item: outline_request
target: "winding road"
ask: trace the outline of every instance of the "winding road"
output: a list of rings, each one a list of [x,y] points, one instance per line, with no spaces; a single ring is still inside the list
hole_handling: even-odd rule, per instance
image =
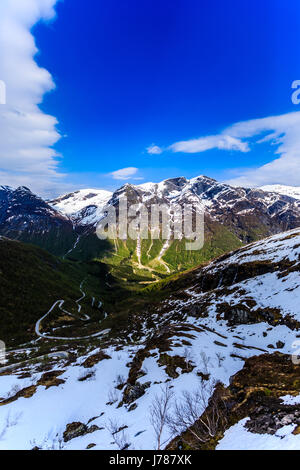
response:
[[[47,358],[61,358],[68,359],[69,355],[69,353],[64,351],[59,351],[51,353],[50,353],[37,357],[25,360],[25,361],[20,362],[16,363],[6,366],[0,368],[0,374],[8,371],[13,370],[28,363],[32,363],[34,361],[40,361]]]
[[[46,339],[63,340],[78,340],[91,338],[106,335],[111,329],[106,329],[96,333],[85,336],[79,337],[63,337],[46,335],[46,334],[40,332],[42,321],[54,310],[57,305],[61,311],[66,314],[80,320],[85,321],[89,320],[91,318],[85,314],[84,317],[77,316],[67,311],[62,308],[65,301],[61,299],[54,302],[54,303],[45,315],[42,316],[36,323],[35,328],[35,332],[38,337]],[[83,290],[83,285],[85,281],[84,279],[80,285],[80,290],[82,295],[76,302],[78,309],[78,313],[80,313],[82,307],[80,303],[86,296],[86,294]],[[92,297],[92,306],[95,301]],[[107,315],[106,313],[104,319]],[[100,301],[99,304],[100,307]]]

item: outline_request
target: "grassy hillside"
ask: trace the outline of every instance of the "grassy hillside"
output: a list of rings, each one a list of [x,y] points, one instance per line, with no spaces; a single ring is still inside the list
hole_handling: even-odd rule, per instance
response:
[[[115,273],[113,265],[109,266],[98,261],[80,262],[82,261],[63,260],[52,255],[38,247],[1,237],[0,242],[0,339],[5,341],[7,347],[23,344],[35,338],[35,323],[48,311],[55,301],[62,299],[65,301],[64,308],[75,314],[76,301],[82,294],[79,287],[83,279],[86,297],[82,302],[84,312],[92,317],[94,312],[91,308],[91,300],[94,296],[96,300],[95,305],[101,300],[110,317],[103,323],[103,327],[107,327],[119,317],[120,324],[127,319],[131,307],[138,305],[143,305],[152,299],[152,292],[145,290],[143,282],[149,282],[149,277],[135,274],[131,266],[124,264],[118,265]],[[54,321],[60,312],[57,307],[46,324]],[[99,310],[96,314],[99,321]]]
[[[149,283],[156,280],[164,278],[170,274],[183,271],[192,268],[210,260],[224,253],[240,247],[242,243],[236,234],[223,225],[208,219],[205,225],[205,242],[203,248],[199,250],[186,250],[186,240],[173,240],[165,251],[161,253],[166,240],[152,240],[149,234],[149,239],[141,240],[140,253],[139,257],[137,245],[137,241],[129,239],[125,241],[118,239],[114,241],[106,241],[99,240],[95,234],[82,235],[78,244],[74,250],[68,256],[69,259],[84,261],[92,259],[96,259],[107,265],[112,273],[120,282],[125,281],[129,283]]]
[[[64,299],[67,304],[73,302],[81,296],[79,287],[82,280],[86,279],[84,288],[88,296],[94,296],[99,299],[104,297],[108,300],[109,296],[103,286],[107,272],[106,267],[99,263],[76,263],[59,259],[39,248],[31,245],[3,238],[0,242],[0,338],[10,345],[23,343],[33,338],[35,322],[48,311],[54,302],[59,299]]]

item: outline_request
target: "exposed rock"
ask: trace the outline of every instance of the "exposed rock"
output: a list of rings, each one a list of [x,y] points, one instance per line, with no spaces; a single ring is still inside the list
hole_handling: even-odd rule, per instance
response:
[[[96,446],[96,444],[95,443],[92,443],[88,444],[89,445],[85,448],[88,450]]]
[[[101,428],[96,425],[93,425],[89,427],[87,431],[87,433],[92,433],[102,429],[103,429],[105,428]]]
[[[184,357],[182,357],[178,355],[172,356],[167,355],[169,354],[161,354],[159,358],[158,363],[160,366],[166,366],[165,371],[171,378],[175,378],[179,377],[178,369],[181,369],[181,373],[187,373],[192,372],[195,367],[191,362]]]
[[[122,402],[125,404],[130,404],[145,394],[145,390],[150,387],[151,383],[152,382],[147,382],[143,384],[141,384],[138,382],[135,383],[137,384],[133,385],[128,384],[125,389],[123,393],[123,398]]]
[[[133,411],[137,408],[138,404],[137,406],[137,403],[133,403],[128,409],[128,412]]]
[[[214,344],[215,344],[222,347],[227,347],[227,345],[223,343],[216,340],[215,339]]]
[[[43,374],[37,383],[37,385],[42,385],[46,387],[46,389],[47,389],[53,386],[58,386],[61,384],[65,383],[65,380],[56,378],[63,374],[65,370],[57,370],[55,371],[47,372]]]
[[[89,428],[84,424],[80,422],[75,422],[71,423],[66,426],[66,430],[64,431],[63,436],[64,442],[67,442],[77,437],[87,434],[87,430]]]
[[[38,388],[34,385],[27,387],[19,391],[13,396],[8,398],[1,402],[0,401],[0,406],[8,404],[17,400],[21,397],[25,398],[29,398],[33,396],[36,391],[36,388]]]
[[[202,380],[207,381],[209,380],[210,376],[210,374],[208,373],[206,374],[200,371],[197,371],[197,375],[199,378],[200,376]]]
[[[89,427],[85,424],[80,422],[74,422],[67,425],[63,435],[64,442],[67,442],[77,437],[85,435],[100,430],[100,429],[97,425],[93,425]]]
[[[83,362],[82,366],[86,368],[88,368],[92,367],[96,364],[105,359],[111,359],[111,357],[102,351],[99,351],[99,352],[95,354],[90,356]]]

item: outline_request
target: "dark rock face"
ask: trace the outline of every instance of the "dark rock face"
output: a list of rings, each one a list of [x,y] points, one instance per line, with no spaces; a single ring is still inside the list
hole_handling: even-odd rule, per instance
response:
[[[92,433],[100,429],[97,425],[93,425],[89,427],[85,424],[80,422],[74,422],[69,424],[68,424],[65,431],[64,430],[63,436],[64,442],[67,442],[77,437]]]
[[[225,320],[229,320],[230,324],[245,324],[252,323],[253,321],[253,316],[252,316],[250,311],[249,311],[244,308],[238,308],[234,307],[227,311],[226,311],[224,316]]]
[[[269,434],[274,435],[278,430],[284,426],[292,424],[298,426],[300,425],[300,406],[298,405],[293,406],[283,405],[277,402],[276,406],[259,406],[257,410],[251,414],[250,421],[246,422],[245,427],[251,432],[258,434]]]
[[[300,405],[285,405],[279,397],[291,394],[298,395],[300,391],[300,382],[299,378],[300,366],[292,363],[290,356],[278,353],[253,357],[247,360],[243,369],[232,378],[230,388],[235,397],[247,397],[243,406],[243,413],[250,417],[245,426],[249,431],[260,434],[275,434],[277,430],[286,425],[293,424],[299,427],[300,423]]]
[[[15,190],[7,187],[0,187],[0,234],[6,237],[32,243],[46,249],[54,254],[63,255],[73,244],[76,238],[73,228],[72,222],[51,207],[42,199],[33,194],[27,187],[20,187]]]
[[[87,426],[84,424],[80,422],[74,422],[67,425],[66,429],[63,434],[64,442],[68,442],[74,438],[84,435],[87,433]]]
[[[90,368],[94,366],[96,364],[105,359],[111,359],[111,357],[103,352],[104,351],[101,351],[89,357],[83,362],[82,366],[85,368]]]
[[[141,384],[137,381],[135,385],[127,385],[124,391],[123,396],[123,403],[128,404],[130,404],[145,394],[145,390],[150,387],[151,383],[149,382],[144,383],[146,384]]]

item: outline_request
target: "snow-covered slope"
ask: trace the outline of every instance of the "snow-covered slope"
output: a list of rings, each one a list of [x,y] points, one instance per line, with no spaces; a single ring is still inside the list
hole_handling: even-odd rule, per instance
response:
[[[142,203],[148,206],[152,204],[177,204],[181,205],[190,203],[206,212],[213,219],[223,223],[231,219],[255,217],[259,220],[265,217],[274,219],[272,224],[285,223],[289,229],[295,218],[300,221],[300,204],[295,196],[287,197],[283,196],[277,191],[264,191],[260,189],[238,188],[217,181],[211,178],[202,175],[189,180],[184,177],[173,178],[165,180],[159,183],[146,183],[138,185],[126,184],[113,193],[102,190],[87,189],[68,194],[51,201],[50,204],[56,209],[69,216],[79,225],[94,225],[103,215],[102,209],[107,203],[115,205],[120,197],[126,195],[131,204]],[[88,207],[88,216],[85,214]]]
[[[300,199],[300,187],[289,186],[283,185],[266,185],[259,188],[264,191],[276,193],[287,196],[297,199]]]
[[[176,415],[176,402],[184,397],[182,393],[202,390],[205,397],[199,405],[198,416],[203,412],[211,391],[210,386],[217,380],[230,387],[230,378],[241,370],[253,356],[274,357],[274,363],[282,357],[283,369],[294,367],[293,374],[300,374],[300,366],[293,366],[288,355],[295,353],[295,343],[300,323],[300,284],[299,280],[300,260],[300,229],[296,229],[248,246],[220,258],[206,266],[188,273],[173,283],[173,293],[164,300],[130,312],[127,325],[113,337],[101,338],[79,350],[68,342],[63,343],[71,354],[69,359],[48,360],[47,367],[30,363],[0,377],[2,402],[0,408],[0,448],[13,449],[47,448],[84,449],[88,446],[97,449],[116,449],[126,446],[130,449],[157,448],[157,440],[151,417],[156,403],[165,399],[167,389],[171,392],[167,408],[172,421]],[[220,432],[219,448],[270,448],[280,441],[281,448],[300,448],[300,435],[290,435],[298,424],[297,415],[287,408],[289,427],[280,426],[275,435],[259,436],[253,430],[243,429],[245,419],[226,431],[225,436]],[[286,389],[300,396],[296,379],[285,386],[281,373],[279,385],[281,396],[287,395]],[[172,429],[164,425],[161,440],[162,448],[173,438]],[[266,375],[262,374],[267,398],[273,392]],[[250,370],[253,382],[257,368],[250,365],[243,374],[246,382]],[[284,422],[281,409],[279,422]]]
[[[95,189],[83,189],[60,197],[49,202],[50,205],[62,213],[70,217],[73,221],[83,225],[92,224],[99,221],[102,213],[101,210],[108,202],[112,195],[110,191]]]
[[[226,432],[224,437],[217,446],[216,450],[295,450],[299,450],[300,440],[299,435],[293,433],[298,426],[295,424],[285,425],[278,429],[275,434],[267,434],[255,433],[249,432],[245,427],[245,425],[250,418],[244,418],[228,430]]]

